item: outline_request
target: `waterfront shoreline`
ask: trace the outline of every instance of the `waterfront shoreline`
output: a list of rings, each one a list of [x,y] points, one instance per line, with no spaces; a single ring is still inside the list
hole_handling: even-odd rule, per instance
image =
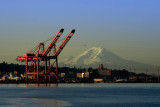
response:
[[[11,81],[7,82],[9,81],[4,81],[2,82],[1,80],[0,84],[36,84],[34,83],[38,84],[36,83],[43,84],[48,84],[52,83],[50,84],[54,83],[52,84],[56,83],[60,84],[64,84],[67,83],[65,84],[69,83],[73,84],[76,83],[74,84],[87,83],[92,84],[99,83],[99,84],[103,83],[107,84],[108,83],[160,83],[160,82],[148,82],[150,81],[146,82],[138,82],[140,81],[134,82],[129,81],[127,82],[33,82],[35,81],[30,82],[18,81]]]

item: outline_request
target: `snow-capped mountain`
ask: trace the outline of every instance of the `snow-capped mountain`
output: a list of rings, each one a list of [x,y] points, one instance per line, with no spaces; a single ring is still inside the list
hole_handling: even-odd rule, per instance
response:
[[[138,71],[136,72],[141,72],[145,73],[146,68],[147,70],[151,69],[155,68],[155,66],[146,64],[144,64],[133,61],[126,60],[117,55],[106,49],[99,47],[92,47],[92,48],[79,55],[78,56],[73,58],[74,57],[70,57],[62,61],[64,65],[65,64],[67,66],[85,67],[89,67],[98,68],[99,63],[100,64],[103,64],[105,68],[118,69],[126,69],[132,71],[134,70],[135,72]],[[152,71],[147,71],[150,72]]]

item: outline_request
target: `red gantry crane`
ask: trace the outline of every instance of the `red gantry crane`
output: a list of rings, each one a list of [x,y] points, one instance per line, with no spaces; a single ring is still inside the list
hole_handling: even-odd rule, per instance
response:
[[[55,36],[47,47],[45,49],[44,43],[40,43],[34,48],[29,51],[21,56],[19,56],[15,59],[18,61],[22,62],[26,62],[25,69],[26,83],[29,80],[28,75],[32,75],[30,76],[34,78],[30,78],[30,80],[34,80],[36,82],[44,82],[45,79],[46,83],[48,80],[50,83],[51,79],[51,75],[55,75],[56,76],[56,80],[58,80],[58,56],[61,52],[65,46],[71,38],[75,32],[75,29],[72,30],[66,37],[59,47],[56,50],[56,43],[62,34],[64,30],[65,29],[61,29]],[[54,65],[55,63],[56,65],[56,67],[55,71],[51,71],[51,69]],[[54,59],[54,61],[53,65],[49,64],[51,63],[50,60],[53,59]],[[51,51],[55,51],[54,52],[52,55]]]

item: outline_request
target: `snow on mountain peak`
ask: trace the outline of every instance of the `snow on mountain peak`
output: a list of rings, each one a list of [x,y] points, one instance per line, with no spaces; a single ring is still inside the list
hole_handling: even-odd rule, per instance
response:
[[[101,60],[99,56],[100,56],[104,55],[102,54],[103,48],[99,47],[93,47],[91,48],[80,55],[74,58],[73,60],[67,61],[67,63],[74,64],[78,63],[77,62],[86,64],[87,65],[97,62],[100,62]]]
[[[86,51],[79,56],[87,55],[88,53],[88,57],[90,54],[91,56],[93,56],[91,55],[96,56],[102,53],[103,48],[99,47],[92,47],[92,48]]]

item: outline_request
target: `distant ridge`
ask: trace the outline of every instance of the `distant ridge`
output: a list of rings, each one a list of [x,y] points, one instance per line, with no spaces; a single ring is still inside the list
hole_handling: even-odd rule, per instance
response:
[[[92,47],[92,48],[75,57],[70,57],[65,59],[61,61],[61,64],[68,66],[74,67],[72,66],[81,67],[87,67],[98,68],[99,63],[104,65],[104,67],[111,69],[126,69],[130,71],[130,72],[143,73],[152,73],[157,74],[157,70],[158,66],[151,65],[147,64],[140,63],[135,61],[125,60],[127,59],[122,58],[119,56],[104,48],[98,47]]]

